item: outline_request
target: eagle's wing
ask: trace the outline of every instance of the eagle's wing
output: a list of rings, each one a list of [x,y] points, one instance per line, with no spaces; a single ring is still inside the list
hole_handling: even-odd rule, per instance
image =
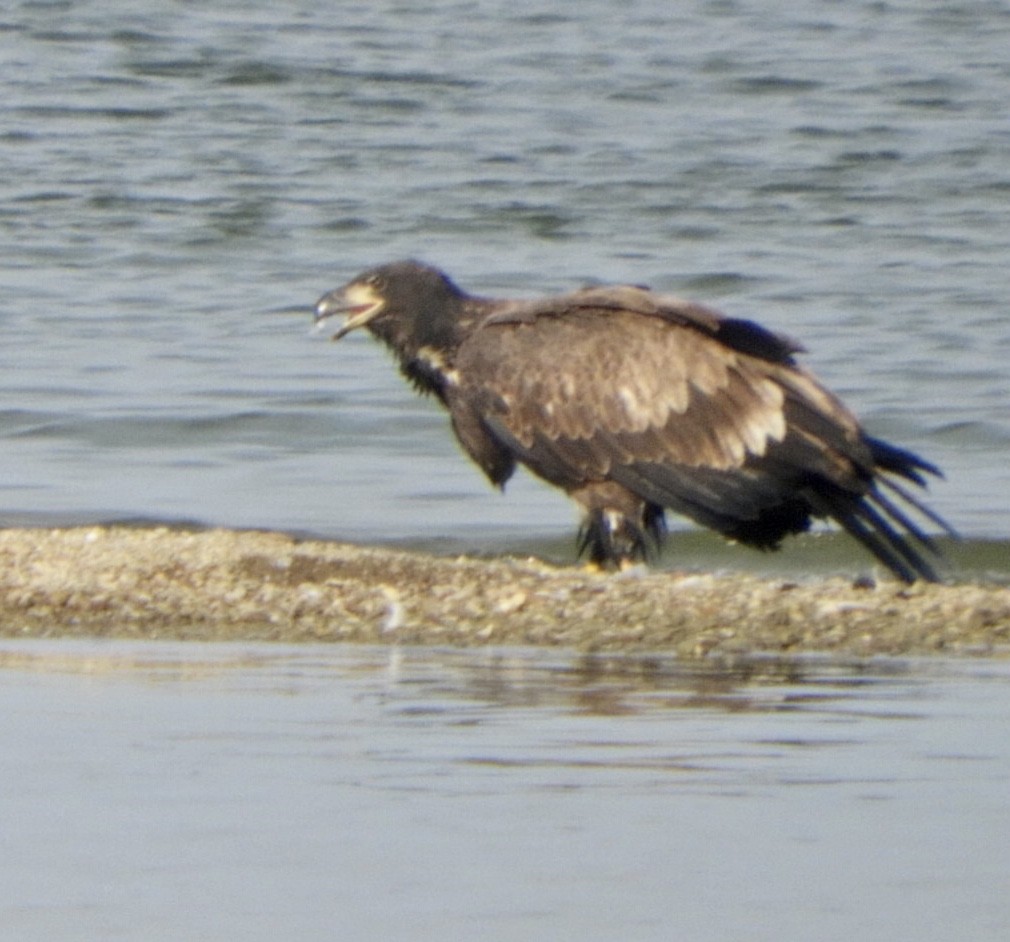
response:
[[[546,479],[571,491],[593,481],[614,480],[646,500],[670,508],[733,537],[759,545],[774,545],[787,533],[804,529],[811,514],[835,517],[852,532],[846,519],[874,487],[877,465],[873,446],[850,411],[791,358],[798,346],[749,322],[727,319],[706,308],[629,287],[590,290],[545,302],[510,305],[490,315],[460,348],[455,362],[459,397],[499,445]],[[896,522],[919,538],[921,534],[900,511]],[[916,479],[914,464],[897,472]]]
[[[462,345],[455,363],[461,390],[469,401],[480,402],[482,416],[521,450],[524,459],[542,457],[544,465],[558,463],[561,483],[606,477],[619,465],[659,464],[691,469],[733,472],[775,451],[780,462],[790,460],[780,452],[791,432],[813,446],[794,455],[798,467],[844,479],[854,459],[866,466],[872,463],[854,416],[785,355],[769,359],[747,353],[719,339],[716,315],[690,304],[678,309],[673,301],[646,312],[631,308],[619,288],[556,299],[551,307],[522,306],[494,315]],[[699,310],[713,320],[697,328]],[[611,294],[622,303],[607,307],[602,304]]]

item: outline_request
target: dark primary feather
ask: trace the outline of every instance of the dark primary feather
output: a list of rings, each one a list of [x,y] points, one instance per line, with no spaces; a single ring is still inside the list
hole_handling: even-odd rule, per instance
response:
[[[775,549],[785,536],[808,530],[813,516],[833,519],[902,580],[936,579],[937,548],[913,514],[949,532],[950,528],[894,478],[919,486],[938,469],[912,453],[867,435],[849,410],[794,359],[801,346],[748,321],[727,318],[704,306],[629,286],[590,289],[533,301],[487,300],[466,295],[439,271],[414,263],[399,263],[366,273],[320,301],[317,318],[349,308],[348,297],[361,298],[364,283],[384,301],[364,325],[392,348],[408,378],[446,404],[461,445],[495,484],[503,485],[519,463],[566,491],[584,508],[583,547],[596,562],[613,565],[642,556],[662,538],[665,507],[738,541],[762,549]]]

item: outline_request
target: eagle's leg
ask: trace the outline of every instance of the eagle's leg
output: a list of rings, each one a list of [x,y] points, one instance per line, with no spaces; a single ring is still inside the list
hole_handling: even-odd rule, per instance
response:
[[[585,512],[578,539],[579,553],[588,557],[590,563],[601,568],[623,568],[637,561],[646,559],[659,549],[665,529],[664,513],[660,506],[643,500],[626,489],[611,482],[588,485],[571,492],[571,496],[583,506]]]

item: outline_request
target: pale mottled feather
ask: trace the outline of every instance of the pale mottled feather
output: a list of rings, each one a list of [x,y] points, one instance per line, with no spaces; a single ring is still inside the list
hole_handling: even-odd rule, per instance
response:
[[[526,308],[519,317],[496,317],[463,342],[455,362],[464,390],[469,382],[498,397],[505,407],[496,418],[526,448],[532,447],[536,435],[555,441],[582,442],[580,465],[599,471],[613,456],[604,442],[620,441],[620,460],[672,461],[684,465],[727,469],[740,467],[749,455],[762,455],[769,439],[781,440],[785,435],[784,390],[749,358],[688,327],[678,326],[657,316],[644,316],[620,309],[572,307],[563,317]]]

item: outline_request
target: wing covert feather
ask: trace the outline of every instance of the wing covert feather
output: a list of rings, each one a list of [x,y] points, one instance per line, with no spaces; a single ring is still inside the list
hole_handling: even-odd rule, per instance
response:
[[[749,455],[763,455],[770,440],[779,441],[785,436],[784,391],[772,376],[778,367],[743,355],[708,335],[658,317],[621,310],[576,309],[554,316],[487,324],[463,344],[456,361],[463,393],[486,397],[498,404],[494,417],[524,449],[531,449],[538,437],[568,448],[576,472],[604,474],[612,462],[644,461],[726,469],[740,467]]]

